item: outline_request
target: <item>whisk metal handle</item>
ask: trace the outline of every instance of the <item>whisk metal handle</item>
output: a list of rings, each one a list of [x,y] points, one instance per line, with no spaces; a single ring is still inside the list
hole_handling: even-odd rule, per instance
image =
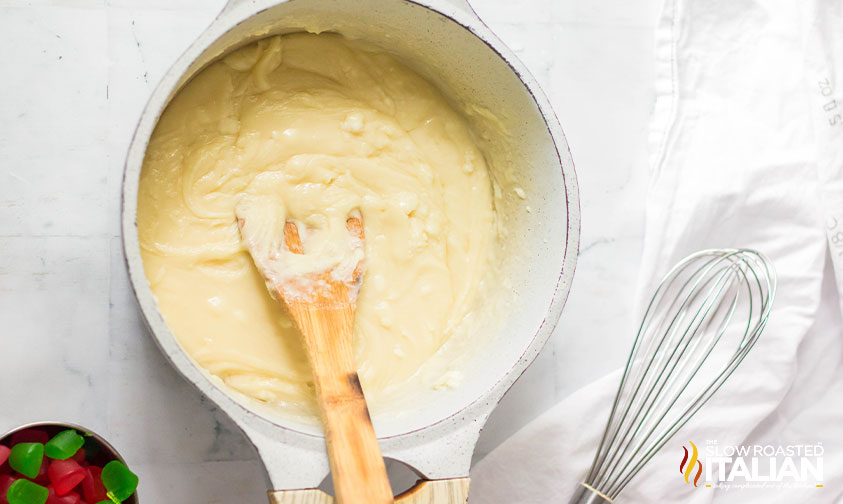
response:
[[[578,491],[574,495],[568,504],[611,504],[612,500],[592,487],[585,483],[582,483]]]

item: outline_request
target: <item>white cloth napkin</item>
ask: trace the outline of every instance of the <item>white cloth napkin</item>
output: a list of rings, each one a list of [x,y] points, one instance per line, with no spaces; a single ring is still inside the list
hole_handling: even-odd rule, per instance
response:
[[[657,97],[651,127],[651,173],[646,209],[646,232],[637,303],[640,307],[666,270],[687,254],[703,248],[751,247],[770,256],[778,270],[779,288],[771,319],[759,342],[729,381],[685,428],[680,431],[616,499],[618,503],[693,502],[833,503],[843,501],[843,322],[840,305],[843,280],[843,0],[666,0],[657,32]],[[472,503],[566,503],[591,464],[620,376],[620,370],[578,391],[527,426],[478,463],[472,474]],[[682,447],[689,440],[716,440],[721,444],[823,444],[823,488],[739,489],[693,488],[679,475]]]

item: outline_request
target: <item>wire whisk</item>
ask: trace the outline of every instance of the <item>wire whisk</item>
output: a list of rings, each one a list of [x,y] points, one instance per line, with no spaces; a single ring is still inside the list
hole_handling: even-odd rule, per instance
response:
[[[678,430],[684,426],[724,383],[753,347],[767,323],[776,291],[776,274],[770,261],[761,253],[746,249],[712,249],[698,252],[685,258],[663,277],[647,308],[627,362],[602,439],[587,477],[570,502],[574,504],[599,504],[611,502]]]

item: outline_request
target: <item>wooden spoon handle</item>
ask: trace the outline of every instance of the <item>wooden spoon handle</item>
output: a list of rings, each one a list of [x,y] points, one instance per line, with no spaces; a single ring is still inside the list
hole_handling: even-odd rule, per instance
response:
[[[325,408],[323,418],[335,492],[339,504],[393,504],[393,496],[385,466],[359,380],[357,373],[352,372],[330,384],[322,384],[326,402],[332,403],[333,407]]]
[[[393,504],[393,497],[384,463],[360,383],[353,357],[351,332],[353,327],[353,311],[349,308],[321,309],[309,303],[287,303],[301,328],[312,367],[316,391],[319,401],[336,495],[338,504]]]

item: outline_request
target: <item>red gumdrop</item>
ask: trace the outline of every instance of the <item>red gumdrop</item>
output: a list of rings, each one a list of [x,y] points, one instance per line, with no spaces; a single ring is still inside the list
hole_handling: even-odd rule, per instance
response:
[[[86,462],[86,454],[84,448],[80,448],[71,458],[77,462],[81,465]]]
[[[17,478],[9,475],[0,475],[0,504],[8,504],[7,496],[8,489]]]
[[[11,450],[8,446],[0,445],[0,466],[3,466],[8,459],[8,458],[10,454]]]
[[[109,499],[101,477],[102,469],[96,466],[89,466],[86,470],[85,478],[82,483],[83,494],[86,501],[90,503],[96,503]]]
[[[50,438],[46,432],[35,429],[25,429],[14,433],[11,437],[11,445],[12,447],[20,443],[37,443],[46,444]]]
[[[78,493],[74,492],[70,492],[63,496],[58,496],[54,487],[52,486],[48,486],[49,495],[47,500],[45,504],[81,504],[81,497]]]
[[[49,464],[48,472],[49,480],[53,485],[58,496],[64,495],[74,489],[78,484],[84,480],[87,471],[79,465],[76,461],[69,459],[67,460],[54,460]]]
[[[46,457],[43,457],[41,466],[37,475],[31,480],[43,486],[47,486],[49,482],[48,469],[50,464],[50,460]]]

